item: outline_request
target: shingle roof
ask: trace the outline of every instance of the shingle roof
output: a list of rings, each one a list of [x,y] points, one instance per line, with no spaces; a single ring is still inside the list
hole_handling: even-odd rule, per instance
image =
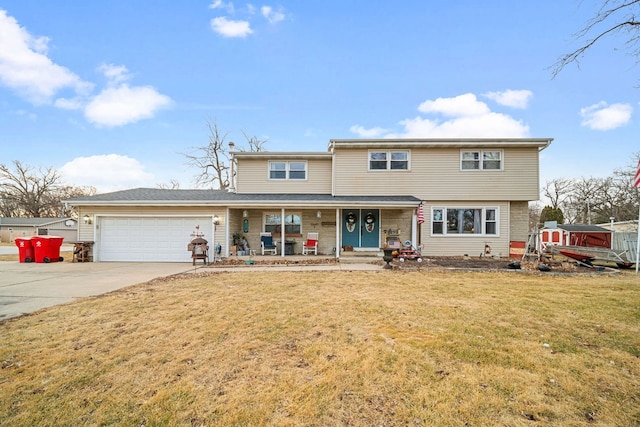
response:
[[[558,227],[567,231],[574,232],[610,232],[611,230],[600,227],[595,225],[585,224],[559,224]]]
[[[201,190],[193,189],[189,190],[173,189],[137,188],[133,189],[76,198],[65,200],[69,204],[77,206],[88,205],[130,205],[134,204],[149,205],[169,205],[173,204],[188,205],[222,205],[235,206],[256,205],[260,204],[267,205],[287,204],[342,205],[347,203],[364,204],[372,204],[412,206],[420,203],[420,199],[410,195],[387,196],[333,196],[329,194],[238,194],[221,190]]]

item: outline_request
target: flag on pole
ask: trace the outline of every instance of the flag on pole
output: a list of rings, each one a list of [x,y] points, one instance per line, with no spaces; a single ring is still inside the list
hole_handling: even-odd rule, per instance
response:
[[[634,178],[633,185],[635,187],[640,187],[640,158],[638,162],[638,167]]]
[[[424,217],[423,207],[422,203],[420,203],[418,208],[417,215],[417,220],[418,224],[421,224],[425,222]]]

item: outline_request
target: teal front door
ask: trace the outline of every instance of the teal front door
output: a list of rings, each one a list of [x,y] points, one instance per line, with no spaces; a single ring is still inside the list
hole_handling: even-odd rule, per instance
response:
[[[351,246],[355,248],[379,248],[379,210],[375,209],[343,209],[342,214],[342,246]]]

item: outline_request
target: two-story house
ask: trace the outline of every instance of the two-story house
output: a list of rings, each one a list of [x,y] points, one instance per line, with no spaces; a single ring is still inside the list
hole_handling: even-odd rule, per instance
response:
[[[551,144],[552,138],[528,139],[422,139],[330,140],[327,152],[232,152],[232,171],[235,178],[230,191],[147,189],[141,188],[72,199],[66,202],[77,207],[80,219],[78,241],[93,241],[94,261],[158,261],[181,262],[191,260],[186,248],[193,232],[202,233],[212,249],[219,247],[222,256],[229,255],[235,235],[242,234],[253,249],[260,253],[260,234],[270,233],[278,244],[277,254],[299,253],[308,232],[317,232],[319,237],[318,253],[340,256],[343,251],[377,251],[391,239],[421,247],[424,256],[479,254],[490,248],[493,255],[508,256],[512,246],[522,247],[528,236],[528,202],[539,198],[539,152]]]

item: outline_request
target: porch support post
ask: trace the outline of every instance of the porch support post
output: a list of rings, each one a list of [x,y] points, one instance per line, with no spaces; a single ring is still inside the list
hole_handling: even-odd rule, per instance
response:
[[[285,241],[285,236],[286,232],[285,225],[285,207],[281,208],[281,257],[285,257],[285,250],[286,246]]]
[[[224,219],[220,222],[223,224],[224,238],[224,244],[226,257],[229,257],[229,248],[230,250],[229,241],[229,232],[228,232],[230,213],[230,208],[228,207],[227,206]],[[215,258],[215,246],[214,248],[214,260]]]
[[[411,238],[413,247],[417,250],[419,246],[419,242],[417,240],[417,230],[419,226],[417,222],[417,215],[414,208],[412,216],[412,225]]]
[[[340,259],[340,249],[341,251],[340,242],[340,233],[341,229],[340,216],[340,209],[336,208],[335,216],[336,218],[336,229],[335,246],[336,250],[335,251],[335,255],[336,259]]]

